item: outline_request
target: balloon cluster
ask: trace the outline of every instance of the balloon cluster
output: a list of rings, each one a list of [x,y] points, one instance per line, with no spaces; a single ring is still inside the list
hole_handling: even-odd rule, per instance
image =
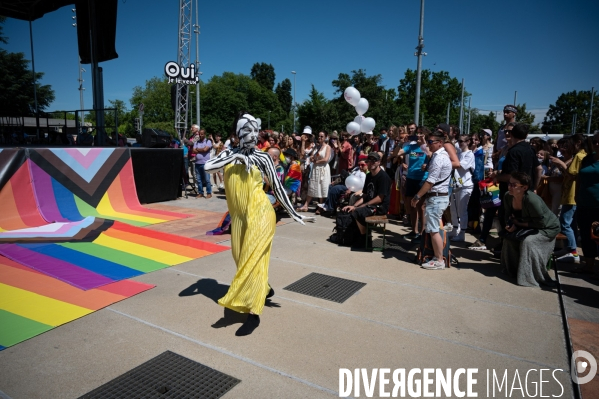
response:
[[[375,126],[375,120],[372,118],[363,116],[367,111],[369,107],[369,103],[366,99],[361,97],[359,91],[355,88],[350,86],[345,89],[344,94],[345,100],[354,107],[358,115],[353,121],[348,123],[345,130],[352,135],[356,135],[369,132],[373,130]]]

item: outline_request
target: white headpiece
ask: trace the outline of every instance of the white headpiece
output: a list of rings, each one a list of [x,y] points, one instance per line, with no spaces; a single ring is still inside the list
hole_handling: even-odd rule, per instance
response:
[[[252,148],[256,145],[259,131],[259,124],[258,120],[249,114],[245,114],[237,121],[236,132],[239,139],[240,147],[245,148]]]

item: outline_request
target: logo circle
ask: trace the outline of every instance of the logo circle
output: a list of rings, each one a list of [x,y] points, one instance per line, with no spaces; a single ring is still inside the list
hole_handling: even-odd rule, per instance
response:
[[[175,62],[171,61],[172,62],[168,62],[165,66],[165,74],[170,77],[174,78],[178,77],[180,73],[180,69],[179,65]]]
[[[571,364],[571,377],[574,382],[580,385],[590,382],[595,376],[597,372],[597,362],[593,355],[586,351],[579,350],[572,353]],[[590,369],[587,375],[583,377],[579,377],[578,374],[584,372],[587,368],[588,365],[590,365]],[[577,363],[577,358],[583,358],[584,360]]]

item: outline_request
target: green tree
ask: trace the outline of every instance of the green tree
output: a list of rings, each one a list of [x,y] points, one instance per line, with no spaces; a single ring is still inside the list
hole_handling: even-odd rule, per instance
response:
[[[477,133],[484,129],[489,129],[495,134],[499,129],[500,123],[496,120],[495,113],[491,111],[488,115],[480,114],[478,109],[471,109],[470,129],[470,133]]]
[[[291,94],[292,86],[290,79],[286,78],[281,82],[277,84],[275,91],[282,109],[286,112],[290,114],[293,99]]]
[[[28,68],[29,61],[25,59],[24,53],[10,53],[0,48],[0,92],[0,111],[3,115],[20,116],[35,116],[35,102],[34,97],[33,74]],[[44,74],[41,72],[36,72],[36,91],[38,108],[40,112],[45,110],[55,98],[54,92],[50,85],[41,85],[40,82]]]
[[[452,78],[447,71],[433,72],[427,69],[422,71],[421,78],[420,112],[424,118],[425,122],[428,126],[433,126],[446,121],[447,107],[449,103],[450,106],[450,123],[458,125],[461,94],[462,89],[461,84],[456,78]],[[401,124],[405,124],[413,120],[416,91],[416,71],[408,69],[399,83],[397,104]],[[464,90],[464,98],[466,99],[470,94]]]
[[[250,75],[253,80],[269,91],[273,91],[275,79],[275,73],[274,68],[272,64],[260,63],[255,63],[252,67]]]
[[[567,93],[562,93],[558,98],[555,104],[550,105],[542,124],[542,131],[549,134],[570,134],[572,130],[573,115],[576,114],[576,133],[586,133],[588,124],[591,98],[591,91],[572,91]],[[595,100],[593,104],[591,132],[599,129],[599,111],[596,100],[597,96],[597,92],[595,92]]]
[[[8,44],[8,38],[3,35],[3,26],[2,26],[5,22],[6,21],[6,17],[4,16],[0,16],[0,43]]]
[[[163,130],[173,135],[177,135],[174,127],[175,113],[171,106],[171,87],[166,77],[154,77],[146,81],[145,87],[136,86],[133,90],[133,94],[130,100],[132,109],[129,113],[128,119],[132,126],[125,131],[127,135],[132,136],[134,128],[133,122],[135,118],[139,117],[138,107],[140,103],[144,103],[143,128],[154,128]]]
[[[116,109],[116,111],[107,111],[105,114],[105,125],[107,126],[106,130],[109,135],[113,132],[115,124],[118,128],[118,132],[127,136],[132,137],[135,135],[133,122],[131,120],[130,114],[127,110],[125,102],[117,99],[118,100],[108,100],[109,104],[107,108]],[[116,121],[114,120],[116,115]]]
[[[219,76],[214,76],[201,88],[202,114],[202,127],[206,129],[208,133],[221,133],[224,137],[229,135],[232,123],[239,111],[246,110],[256,117],[262,119],[262,129],[266,128],[270,110],[271,128],[287,123],[288,116],[281,107],[277,95],[272,91],[262,86],[248,75],[226,72]]]
[[[530,125],[530,132],[540,131],[540,127],[538,124],[534,124],[535,116],[533,113],[526,111],[526,103],[516,105],[517,111],[516,118],[516,122],[520,123],[524,123]]]
[[[324,130],[331,132],[332,130],[339,129],[339,120],[336,108],[332,102],[325,98],[325,96],[312,85],[312,88],[308,99],[298,106],[298,120],[300,128],[307,125],[311,126],[314,132]]]
[[[362,98],[366,98],[369,103],[369,108],[365,115],[367,117],[372,117],[376,122],[376,128],[377,130],[392,123],[398,123],[397,112],[397,107],[394,101],[395,97],[395,92],[393,89],[389,90],[380,84],[383,76],[379,74],[371,76],[367,75],[365,70],[360,69],[351,71],[352,75],[344,73],[340,73],[337,79],[332,81],[337,97],[331,101],[336,111],[336,121],[333,123],[336,129],[344,129],[347,124],[355,119],[356,114],[354,107],[347,103],[343,95],[346,88],[350,86],[354,87],[359,91]]]

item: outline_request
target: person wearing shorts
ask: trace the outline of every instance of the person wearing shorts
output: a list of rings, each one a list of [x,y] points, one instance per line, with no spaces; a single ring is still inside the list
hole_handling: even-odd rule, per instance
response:
[[[449,186],[449,178],[452,172],[452,167],[450,159],[444,148],[444,137],[442,133],[437,131],[430,134],[427,143],[432,155],[428,165],[428,176],[422,187],[419,191],[412,199],[412,206],[416,206],[417,202],[422,198],[424,198],[425,209],[424,213],[425,225],[425,232],[430,234],[434,253],[434,257],[428,262],[423,264],[422,267],[429,270],[440,270],[445,268],[445,263],[443,260],[443,241],[439,233],[441,216],[449,204],[449,198],[448,194]]]

